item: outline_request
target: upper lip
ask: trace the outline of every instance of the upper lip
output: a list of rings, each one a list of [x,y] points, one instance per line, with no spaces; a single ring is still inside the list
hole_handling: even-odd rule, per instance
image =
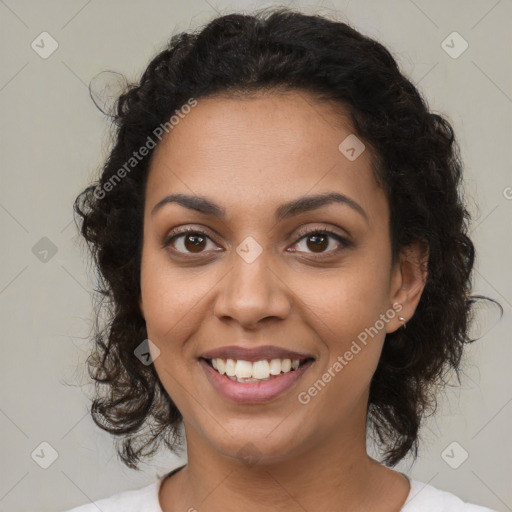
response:
[[[263,346],[251,348],[247,348],[239,346],[225,346],[208,351],[200,356],[205,359],[214,359],[218,358],[225,359],[243,360],[253,362],[262,360],[283,359],[289,359],[293,360],[297,359],[302,360],[314,357],[309,354],[301,353],[275,346]]]

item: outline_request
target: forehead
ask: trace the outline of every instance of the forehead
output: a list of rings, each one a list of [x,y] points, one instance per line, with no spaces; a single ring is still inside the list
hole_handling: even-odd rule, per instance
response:
[[[305,194],[335,190],[350,196],[369,208],[382,193],[373,176],[369,146],[354,160],[349,159],[340,149],[341,144],[355,136],[348,113],[331,102],[319,101],[305,92],[294,92],[261,94],[238,97],[216,97],[197,100],[197,105],[191,108],[159,143],[153,155],[146,190],[147,203],[150,207],[159,201],[164,194],[172,192],[195,193],[233,201],[237,199],[248,207],[274,203]]]

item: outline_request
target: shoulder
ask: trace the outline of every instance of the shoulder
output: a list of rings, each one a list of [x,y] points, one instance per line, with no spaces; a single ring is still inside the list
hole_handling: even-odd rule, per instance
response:
[[[400,512],[493,512],[497,512],[488,508],[474,504],[466,503],[452,493],[438,489],[428,484],[414,480],[410,480],[411,488],[409,495]]]
[[[158,480],[149,485],[139,489],[126,491],[114,494],[107,498],[100,499],[90,503],[76,507],[64,512],[98,512],[99,509],[103,512],[162,512],[160,507],[158,495],[160,484],[164,477],[160,477]]]

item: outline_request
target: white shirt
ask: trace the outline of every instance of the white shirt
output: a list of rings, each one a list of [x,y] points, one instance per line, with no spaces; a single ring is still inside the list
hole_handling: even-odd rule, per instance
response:
[[[466,503],[453,494],[439,489],[419,481],[409,479],[411,488],[408,497],[399,512],[497,512],[491,509],[477,505]],[[160,506],[158,495],[161,483],[167,477],[167,473],[153,483],[140,489],[121,492],[100,500],[71,509],[65,512],[123,512],[163,512]]]

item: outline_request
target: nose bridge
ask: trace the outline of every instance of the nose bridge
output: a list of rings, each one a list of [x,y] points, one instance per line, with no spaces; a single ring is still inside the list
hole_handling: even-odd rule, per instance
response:
[[[271,316],[282,318],[286,316],[290,306],[285,287],[279,278],[273,264],[272,258],[269,250],[264,248],[249,237],[238,246],[233,254],[233,263],[231,269],[222,281],[220,292],[215,305],[215,314],[219,317],[230,317],[243,324],[256,324],[259,320]]]

